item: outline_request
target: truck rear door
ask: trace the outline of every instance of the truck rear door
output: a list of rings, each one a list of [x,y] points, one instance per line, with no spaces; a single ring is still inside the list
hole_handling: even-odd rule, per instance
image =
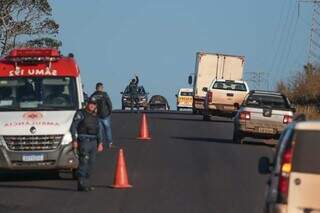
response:
[[[201,97],[205,97],[206,93],[202,90],[204,86],[205,87],[209,87],[209,86],[216,77],[217,75],[217,71],[219,68],[218,59],[218,55],[214,54],[200,53],[197,54],[196,71],[196,82],[194,90],[195,94],[195,96]]]
[[[320,213],[320,131],[313,131],[301,130],[297,131],[295,140],[292,163],[292,171],[290,175],[289,191],[288,198],[288,212],[293,213],[300,213],[305,212]]]

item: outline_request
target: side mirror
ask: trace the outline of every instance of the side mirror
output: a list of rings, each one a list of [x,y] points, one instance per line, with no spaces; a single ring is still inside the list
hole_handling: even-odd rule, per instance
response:
[[[175,97],[178,98],[178,95],[176,93]]]
[[[188,83],[190,86],[193,82],[193,79],[191,75],[188,77]]]
[[[296,107],[293,105],[290,106],[292,112],[295,113],[296,113]]]
[[[207,87],[203,87],[202,91],[207,92],[208,92],[208,88]]]
[[[260,174],[269,174],[271,173],[271,169],[270,169],[272,166],[268,157],[261,157],[259,160],[258,170]]]
[[[121,92],[119,93],[123,95],[125,93]]]

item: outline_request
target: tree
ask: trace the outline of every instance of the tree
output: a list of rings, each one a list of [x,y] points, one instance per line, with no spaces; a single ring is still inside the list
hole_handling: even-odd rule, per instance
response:
[[[287,84],[283,81],[281,79],[278,83],[277,81],[276,90],[277,91],[287,96],[288,98],[290,95],[290,89],[288,85],[285,85]]]
[[[280,80],[277,84],[277,90],[288,96],[294,103],[301,105],[320,105],[320,67],[316,67],[310,64],[304,66],[303,71],[299,72],[291,79],[286,83]]]
[[[0,55],[4,54],[14,47],[26,47],[30,46],[43,47],[54,47],[58,48],[62,43],[56,39],[59,30],[59,26],[52,18],[52,9],[47,0],[0,0]]]

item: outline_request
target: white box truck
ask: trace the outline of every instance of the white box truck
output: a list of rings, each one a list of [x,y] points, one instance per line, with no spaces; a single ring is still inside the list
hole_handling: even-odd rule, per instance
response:
[[[198,52],[196,55],[196,61],[194,77],[193,86],[194,90],[193,113],[198,114],[202,113],[204,109],[204,105],[206,93],[202,88],[209,87],[212,82],[216,79],[233,80],[243,80],[243,74],[244,64],[245,60],[243,56],[230,55],[217,53]],[[189,83],[192,83],[192,76],[189,76]]]

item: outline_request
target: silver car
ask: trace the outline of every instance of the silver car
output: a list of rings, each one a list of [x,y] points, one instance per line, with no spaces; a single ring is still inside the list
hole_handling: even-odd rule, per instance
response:
[[[245,137],[268,139],[277,139],[288,124],[292,122],[293,115],[295,111],[294,107],[290,103],[287,97],[280,93],[273,92],[269,91],[262,91],[254,90],[249,92],[234,118],[234,128],[233,141],[236,143],[242,143]]]

